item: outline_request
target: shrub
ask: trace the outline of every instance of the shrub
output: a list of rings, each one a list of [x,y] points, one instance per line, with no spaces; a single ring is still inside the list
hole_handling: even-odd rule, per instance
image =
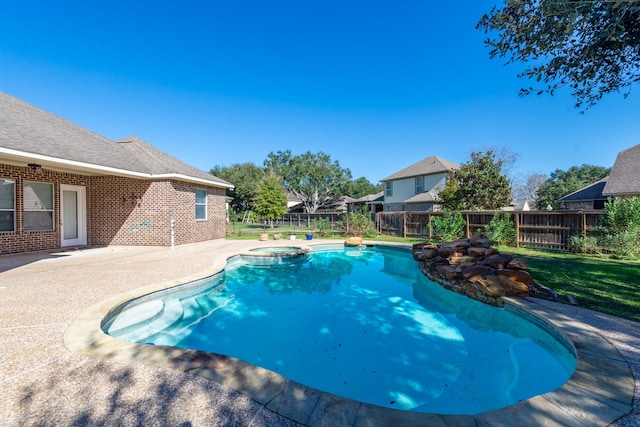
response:
[[[616,258],[636,259],[640,257],[640,237],[637,231],[624,230],[605,236],[604,241],[605,246]]]
[[[321,218],[323,217],[316,219],[314,222],[314,227],[318,230],[318,234],[323,237],[328,235],[332,230],[332,227],[330,222],[328,218]]]
[[[345,236],[350,237],[364,237],[373,234],[375,231],[375,226],[370,217],[369,213],[365,211],[365,212],[349,212],[342,224]]]
[[[602,225],[598,230],[604,247],[615,256],[619,258],[640,258],[640,198],[634,197],[627,199],[616,199],[605,204],[605,212],[602,219]]]
[[[480,233],[489,239],[499,244],[505,244],[514,243],[516,240],[516,231],[514,223],[511,220],[511,215],[508,213],[501,214],[496,212],[490,222],[480,230]]]
[[[579,234],[569,236],[568,243],[568,250],[573,253],[590,254],[599,254],[600,251],[597,238],[593,236],[583,236]]]
[[[433,217],[431,222],[435,236],[439,238],[442,241],[450,241],[462,238],[464,235],[465,220],[460,213],[452,213],[449,211],[445,210],[442,216]]]
[[[640,197],[633,197],[628,199],[616,199],[612,201],[608,201],[605,205],[605,212],[602,221],[602,225],[611,235],[621,231],[630,231],[640,235]]]

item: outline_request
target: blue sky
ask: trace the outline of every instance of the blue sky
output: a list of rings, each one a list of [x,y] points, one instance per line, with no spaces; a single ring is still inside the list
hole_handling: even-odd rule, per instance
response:
[[[165,2],[161,1],[59,2],[25,0],[0,3],[0,90],[113,139],[134,135],[207,172],[213,166],[249,162],[261,165],[269,152],[290,149],[296,154],[323,151],[352,171],[354,178],[364,176],[373,183],[425,157],[435,155],[457,162],[467,161],[471,151],[504,146],[519,156],[511,174],[548,173],[584,163],[610,167],[619,151],[640,143],[639,99],[636,87],[628,99],[612,94],[581,116],[568,91],[552,96],[518,97],[518,89],[530,83],[516,78],[520,65],[504,66],[502,60],[489,60],[484,34],[474,29],[476,22],[495,2],[473,1],[458,3],[411,1],[390,2],[374,1],[199,1]]]

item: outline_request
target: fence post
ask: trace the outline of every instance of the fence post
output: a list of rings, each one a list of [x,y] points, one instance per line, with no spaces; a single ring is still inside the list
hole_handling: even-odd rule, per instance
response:
[[[520,213],[515,212],[514,219],[516,231],[516,248],[518,248],[520,243]]]
[[[405,212],[404,210],[402,219],[403,221],[403,228],[402,237],[405,238],[406,238],[406,223],[407,219],[406,210]]]
[[[470,231],[469,218],[469,214],[467,213],[465,214],[466,218],[466,238],[470,238]]]

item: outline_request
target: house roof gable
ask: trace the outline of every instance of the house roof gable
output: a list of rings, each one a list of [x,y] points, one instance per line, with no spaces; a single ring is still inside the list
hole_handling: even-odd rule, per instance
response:
[[[426,191],[428,192],[423,192],[416,195],[404,201],[404,203],[410,204],[417,203],[435,203],[437,199],[437,195],[435,192],[431,191]]]
[[[414,177],[418,176],[429,175],[446,172],[452,169],[457,169],[460,165],[437,156],[430,156],[419,161],[381,180],[381,182],[384,182]]]
[[[107,168],[148,178],[161,177],[197,181],[206,184],[227,187],[233,187],[230,183],[191,166],[136,137],[115,141],[88,130],[67,120],[38,108],[0,91],[0,154],[4,151],[22,155],[26,157],[35,156],[64,164],[84,165],[86,169],[97,168]]]
[[[366,195],[354,200],[353,203],[358,203],[377,202],[382,202],[384,199],[384,192],[382,191],[380,192]]]
[[[612,196],[640,195],[640,144],[637,145],[623,151],[618,154],[606,184],[603,191],[603,195]]]
[[[573,202],[599,200],[605,200],[609,197],[603,195],[603,189],[604,189],[609,177],[608,176],[603,178],[561,198],[557,201],[564,202]]]

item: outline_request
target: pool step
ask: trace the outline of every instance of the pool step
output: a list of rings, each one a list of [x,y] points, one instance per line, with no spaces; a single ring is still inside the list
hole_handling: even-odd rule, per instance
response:
[[[197,299],[199,303],[194,299],[185,305],[185,301],[181,301],[179,305],[182,307],[182,316],[174,321],[170,324],[165,326],[161,329],[156,329],[156,333],[148,336],[145,342],[157,343],[171,345],[176,343],[185,337],[187,333],[193,329],[193,325],[201,321],[201,319],[207,316],[213,312],[227,305],[236,298],[234,295],[228,296],[220,294],[214,294],[207,296],[202,296]]]
[[[169,327],[180,320],[183,315],[183,307],[179,300],[171,300],[167,302],[156,300],[154,304],[160,304],[162,308],[158,311],[158,306],[151,306],[155,311],[153,316],[148,316],[149,312],[145,311],[150,307],[145,304],[138,305],[121,313],[116,319],[124,318],[120,320],[122,327],[113,328],[113,324],[108,328],[107,333],[115,337],[126,341],[144,343],[149,342],[151,336],[164,329]],[[128,319],[128,324],[124,326]]]

